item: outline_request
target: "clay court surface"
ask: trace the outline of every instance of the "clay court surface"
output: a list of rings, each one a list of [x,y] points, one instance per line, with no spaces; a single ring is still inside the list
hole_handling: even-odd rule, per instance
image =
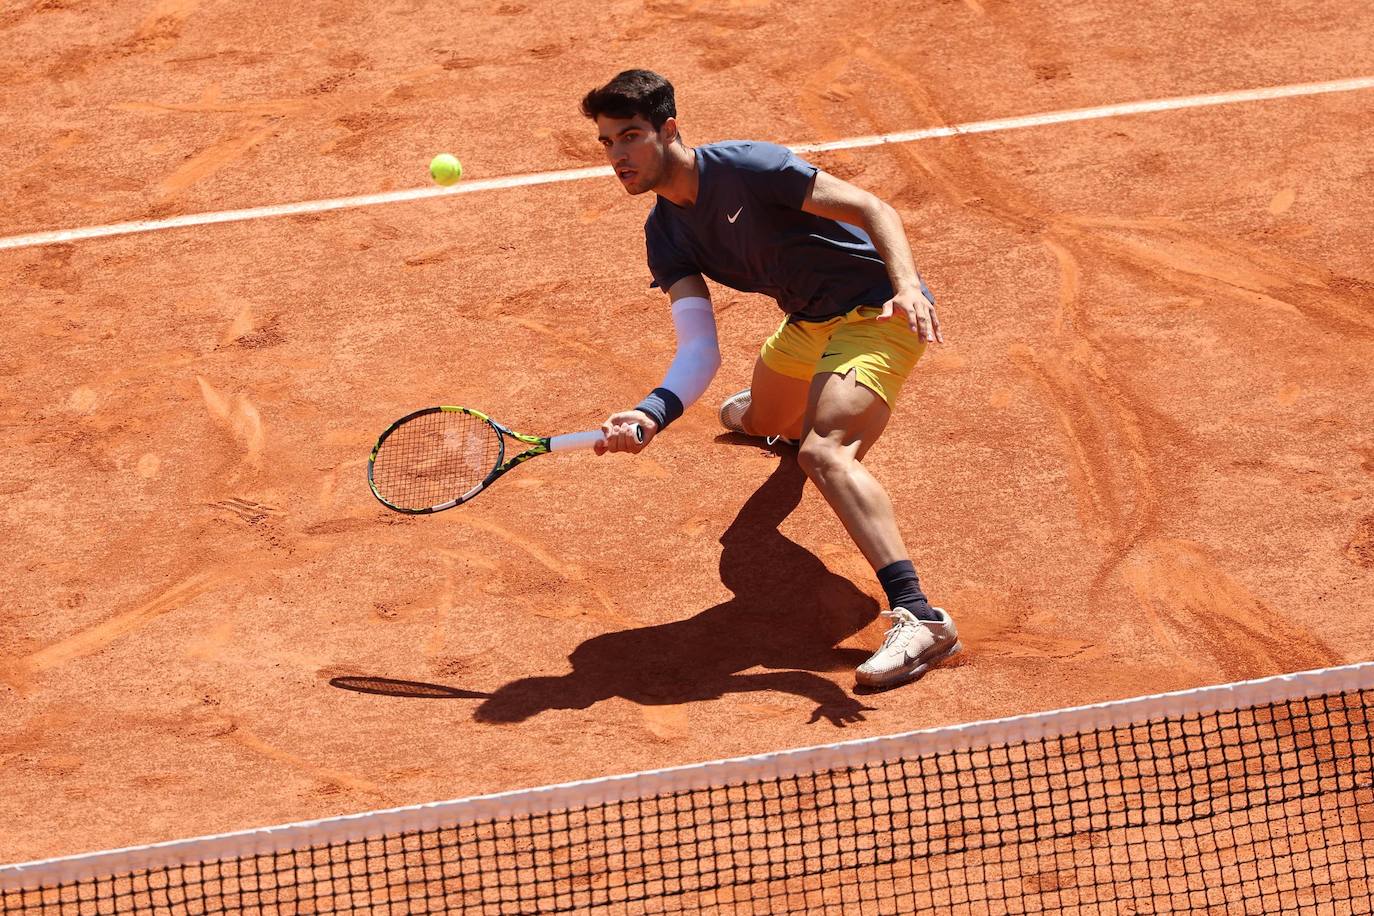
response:
[[[0,285],[9,325],[0,356],[4,608],[0,624],[0,861],[13,862],[984,719],[1374,658],[1374,442],[1373,91],[1362,90],[1099,119],[808,156],[900,209],[949,341],[926,354],[868,465],[889,488],[927,591],[959,621],[967,652],[912,687],[859,696],[851,674],[884,633],[874,576],[792,456],[719,432],[711,405],[744,384],[759,344],[780,318],[771,301],[715,288],[725,363],[706,399],[641,456],[554,455],[520,468],[468,507],[417,520],[386,512],[367,491],[364,463],[377,433],[399,414],[433,403],[470,404],[525,432],[588,429],[655,386],[673,351],[665,297],[649,288],[640,227],[648,205],[607,178],[0,250]],[[26,0],[0,8],[0,237],[419,187],[434,152],[458,153],[470,181],[602,164],[593,129],[576,111],[581,94],[629,65],[656,68],[674,80],[688,142],[745,137],[799,144],[1099,105],[1374,75],[1374,7],[1358,2],[1146,2],[774,2],[259,4]],[[430,698],[364,694],[330,686],[340,676],[429,684]]]

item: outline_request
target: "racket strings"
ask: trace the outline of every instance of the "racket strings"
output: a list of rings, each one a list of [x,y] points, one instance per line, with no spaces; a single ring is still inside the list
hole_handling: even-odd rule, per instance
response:
[[[373,480],[378,492],[388,502],[403,509],[425,509],[444,503],[464,495],[480,484],[498,464],[501,451],[499,434],[487,421],[463,412],[443,411],[423,414],[398,426],[383,442],[374,461]]]

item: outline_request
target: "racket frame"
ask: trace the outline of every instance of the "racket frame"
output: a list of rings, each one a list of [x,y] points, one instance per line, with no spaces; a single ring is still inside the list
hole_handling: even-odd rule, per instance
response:
[[[534,457],[551,451],[552,438],[529,435],[511,430],[482,412],[472,408],[457,406],[438,406],[423,408],[403,416],[387,427],[376,442],[368,461],[368,484],[373,494],[382,504],[395,511],[413,515],[430,514],[452,508],[470,500],[497,479],[514,467]],[[498,442],[497,460],[493,468],[477,485],[458,497],[430,507],[416,509],[398,506],[385,499],[378,490],[374,478],[374,464],[383,444],[395,430],[417,417],[439,412],[453,412],[462,413],[484,421],[496,431]],[[507,437],[532,447],[505,461]]]

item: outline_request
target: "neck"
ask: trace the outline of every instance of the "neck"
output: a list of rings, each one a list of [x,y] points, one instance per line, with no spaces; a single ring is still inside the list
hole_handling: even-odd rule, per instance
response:
[[[681,143],[674,143],[668,149],[667,167],[664,180],[654,189],[657,194],[679,206],[686,207],[693,205],[697,198],[699,186],[699,176],[693,149]]]

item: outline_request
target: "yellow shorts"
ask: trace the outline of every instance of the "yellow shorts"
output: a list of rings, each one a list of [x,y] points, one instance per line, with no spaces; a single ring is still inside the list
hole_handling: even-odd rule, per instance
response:
[[[846,374],[852,369],[860,383],[876,392],[892,408],[907,376],[915,368],[927,345],[912,331],[900,311],[884,322],[874,320],[883,310],[879,307],[859,307],[844,315],[822,321],[785,321],[761,348],[760,357],[769,368],[785,376],[808,380],[821,373]]]

